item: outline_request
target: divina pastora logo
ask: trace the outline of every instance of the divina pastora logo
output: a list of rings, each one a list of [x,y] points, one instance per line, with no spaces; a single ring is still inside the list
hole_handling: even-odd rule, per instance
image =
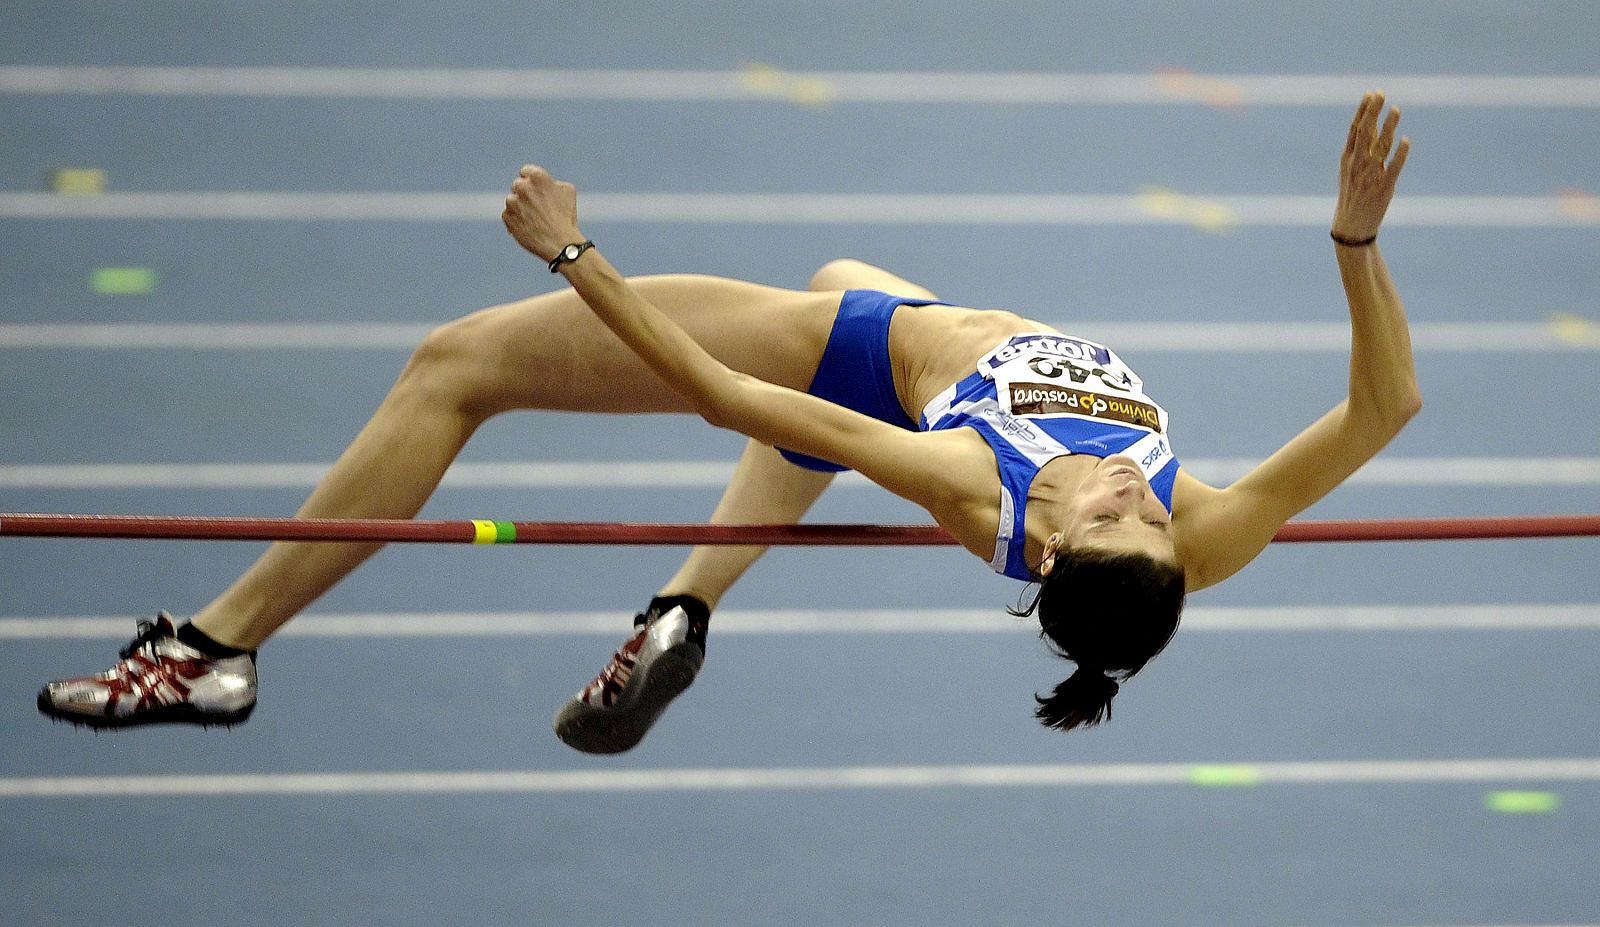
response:
[[[1108,397],[1095,393],[1053,384],[1037,383],[1011,383],[1009,395],[1009,407],[1013,415],[1075,414],[1122,423],[1160,432],[1159,412],[1154,405],[1122,397]]]

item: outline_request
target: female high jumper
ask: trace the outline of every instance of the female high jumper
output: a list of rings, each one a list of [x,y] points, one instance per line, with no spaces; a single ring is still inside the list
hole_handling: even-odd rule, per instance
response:
[[[1409,149],[1380,93],[1367,93],[1355,113],[1343,152],[1331,232],[1352,323],[1349,396],[1236,483],[1218,490],[1190,476],[1176,459],[1166,414],[1115,352],[1008,312],[955,307],[886,271],[852,260],[831,261],[802,292],[695,275],[624,279],[578,229],[576,190],[535,166],[521,169],[502,216],[516,241],[567,279],[570,289],[484,310],[441,327],[426,337],[375,414],[298,512],[304,518],[410,518],[417,513],[475,429],[492,416],[515,408],[623,413],[691,412],[751,438],[713,523],[795,523],[841,469],[850,468],[922,508],[968,550],[1005,575],[1042,584],[1034,604],[1043,637],[1077,667],[1035,710],[1045,725],[1065,730],[1102,721],[1119,686],[1162,650],[1176,630],[1185,593],[1226,580],[1259,554],[1286,520],[1326,495],[1386,445],[1421,407],[1405,313],[1375,240]],[[180,627],[161,612],[102,674],[49,683],[37,701],[47,715],[102,729],[162,722],[233,724],[248,717],[256,702],[255,651],[270,635],[382,546],[369,543],[277,542],[231,587]],[[634,633],[597,677],[557,713],[559,738],[579,750],[606,754],[631,748],[702,667],[710,611],[764,547],[698,547],[636,620]],[[993,272],[1007,272],[1005,253],[995,253]]]

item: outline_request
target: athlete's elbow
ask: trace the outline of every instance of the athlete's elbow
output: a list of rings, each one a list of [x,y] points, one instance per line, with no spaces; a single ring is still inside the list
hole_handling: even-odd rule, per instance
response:
[[[1419,387],[1413,384],[1402,406],[1402,424],[1408,422],[1419,414],[1423,406],[1423,398]]]
[[[1386,404],[1385,415],[1397,432],[1420,413],[1423,403],[1422,395],[1419,387],[1413,379],[1402,389],[1395,391]]]
[[[734,428],[732,422],[735,417],[729,407],[726,397],[720,396],[715,393],[709,393],[696,397],[693,405],[696,413],[709,424],[718,428]]]
[[[1392,386],[1380,389],[1353,389],[1347,403],[1347,411],[1354,421],[1362,423],[1363,428],[1392,435],[1397,434],[1422,409],[1422,395],[1414,381],[1402,387]]]
[[[746,375],[730,370],[731,376],[700,384],[691,400],[696,413],[708,423],[715,427],[741,431],[741,423],[745,417],[740,411],[743,407],[746,391],[744,381],[749,379]]]
[[[1381,409],[1380,426],[1390,437],[1397,436],[1420,411],[1422,404],[1420,392],[1413,392],[1403,396],[1394,398]]]

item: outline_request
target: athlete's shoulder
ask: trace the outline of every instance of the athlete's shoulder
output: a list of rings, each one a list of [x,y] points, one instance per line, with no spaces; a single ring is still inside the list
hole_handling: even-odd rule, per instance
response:
[[[924,496],[919,501],[939,525],[970,552],[986,561],[991,559],[1000,518],[997,502],[1001,494],[1001,483],[996,454],[984,436],[969,427],[922,433],[914,436],[927,447],[929,458],[938,460],[938,476],[923,488]]]

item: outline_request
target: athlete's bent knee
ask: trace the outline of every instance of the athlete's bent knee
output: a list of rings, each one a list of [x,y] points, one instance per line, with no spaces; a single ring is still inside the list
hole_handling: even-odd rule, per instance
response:
[[[860,279],[863,270],[876,271],[877,269],[862,261],[850,258],[842,258],[829,261],[816,271],[812,277],[808,289],[819,292],[850,289],[854,287],[852,281]]]
[[[486,336],[485,327],[477,314],[438,326],[426,335],[414,351],[397,385],[420,393],[433,401],[447,403],[458,410],[486,418],[495,411],[488,403],[494,385],[493,377],[485,374],[486,360],[494,351]]]

